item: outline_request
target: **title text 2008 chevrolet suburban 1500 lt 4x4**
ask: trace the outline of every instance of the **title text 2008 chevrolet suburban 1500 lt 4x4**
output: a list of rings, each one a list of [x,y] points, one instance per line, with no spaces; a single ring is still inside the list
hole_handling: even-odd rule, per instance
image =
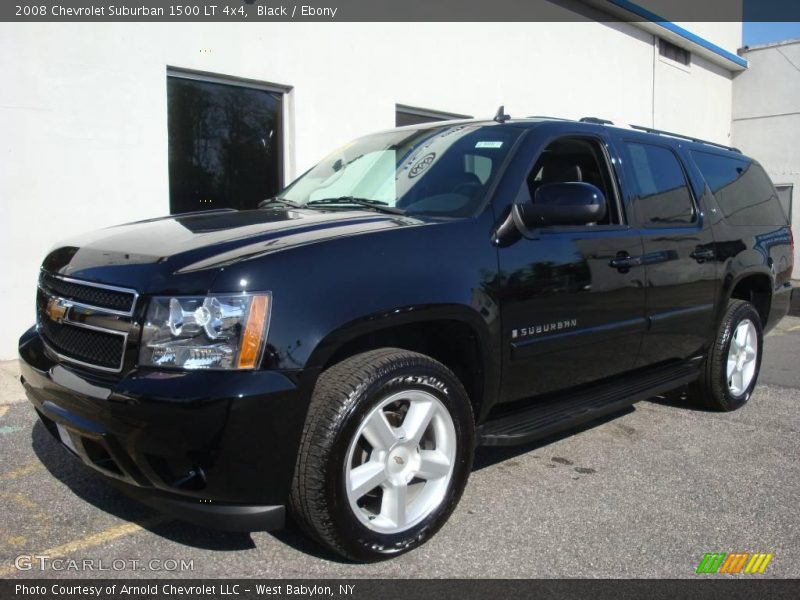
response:
[[[363,137],[338,150],[255,211],[221,210],[167,217],[110,228],[62,243],[44,258],[37,295],[37,323],[19,341],[23,386],[46,428],[82,460],[140,500],[207,525],[248,530],[282,527],[286,509],[319,542],[352,560],[376,560],[412,549],[431,537],[454,510],[468,478],[475,446],[521,444],[615,411],[628,404],[688,383],[691,398],[721,412],[737,409],[751,398],[762,356],[763,335],[788,312],[794,240],[775,190],[760,164],[733,149],[658,131],[615,127],[599,120],[509,119],[500,114],[494,120],[446,122],[401,128]]]

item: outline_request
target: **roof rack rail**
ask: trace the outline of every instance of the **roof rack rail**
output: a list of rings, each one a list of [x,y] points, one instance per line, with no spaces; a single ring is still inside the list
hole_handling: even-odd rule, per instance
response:
[[[649,127],[630,124],[630,128],[642,131],[649,133],[682,139],[723,149],[742,154],[741,150],[737,148],[685,135],[657,129]]]
[[[571,119],[568,119],[560,117],[556,117],[548,115],[529,115],[524,118],[531,119],[545,119],[563,121],[568,121]]]
[[[589,123],[603,125],[614,125],[613,121],[596,117],[583,117],[579,120],[580,122]]]

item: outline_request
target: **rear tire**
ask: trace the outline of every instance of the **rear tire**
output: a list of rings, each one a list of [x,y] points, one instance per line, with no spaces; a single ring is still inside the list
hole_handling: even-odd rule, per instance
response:
[[[741,300],[730,300],[713,344],[706,358],[700,379],[692,385],[690,391],[695,401],[707,408],[720,411],[733,411],[743,406],[750,398],[757,381],[761,363],[763,344],[763,330],[760,315],[751,303]]]
[[[459,501],[471,469],[474,446],[474,422],[469,399],[459,380],[444,365],[422,354],[388,348],[352,356],[323,372],[316,384],[305,424],[292,487],[291,508],[296,520],[309,534],[326,547],[351,560],[369,562],[384,559],[409,551],[427,541],[445,522]]]

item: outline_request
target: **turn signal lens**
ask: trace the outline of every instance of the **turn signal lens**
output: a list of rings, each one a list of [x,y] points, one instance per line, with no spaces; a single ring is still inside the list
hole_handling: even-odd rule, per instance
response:
[[[269,300],[269,296],[264,295],[262,296],[254,296],[252,299],[249,313],[243,336],[237,365],[239,369],[251,369],[257,366],[263,346],[263,339],[267,324],[270,305]]]

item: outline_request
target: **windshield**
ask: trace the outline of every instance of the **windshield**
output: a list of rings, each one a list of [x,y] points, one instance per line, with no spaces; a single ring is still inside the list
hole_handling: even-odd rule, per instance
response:
[[[375,206],[396,208],[410,214],[426,214],[454,217],[472,216],[482,204],[490,187],[496,178],[500,167],[519,131],[511,128],[484,124],[451,124],[432,128],[399,130],[370,135],[356,140],[332,153],[279,194],[276,199],[311,208]]]

